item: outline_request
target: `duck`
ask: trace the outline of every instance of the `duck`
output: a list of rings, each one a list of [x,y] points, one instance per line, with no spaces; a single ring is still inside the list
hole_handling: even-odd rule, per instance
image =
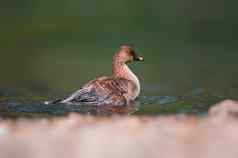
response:
[[[112,76],[105,76],[99,77],[93,80],[92,80],[85,84],[78,90],[66,97],[62,98],[52,101],[46,101],[45,104],[54,104],[59,103],[73,105],[98,105],[96,106],[105,105],[127,105],[131,102],[135,100],[139,95],[141,90],[141,86],[138,78],[131,70],[128,65],[130,63],[136,61],[144,61],[144,57],[138,56],[134,49],[127,45],[121,45],[116,51],[112,59]]]

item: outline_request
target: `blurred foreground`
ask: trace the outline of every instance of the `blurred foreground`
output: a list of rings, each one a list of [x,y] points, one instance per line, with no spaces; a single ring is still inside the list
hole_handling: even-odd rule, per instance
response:
[[[180,115],[176,116],[160,117],[122,117],[118,116],[106,118],[101,118],[89,116],[82,116],[78,114],[71,114],[67,117],[59,119],[33,119],[29,120],[25,119],[18,119],[17,121],[5,120],[0,120],[0,157],[3,158],[56,158],[79,158],[113,158],[125,157],[136,158],[152,157],[169,158],[189,158],[194,157],[213,158],[211,157],[222,158],[226,157],[233,158],[238,158],[237,146],[238,144],[238,124],[237,120],[238,108],[238,103],[233,101],[228,100],[220,103],[210,109],[208,116],[199,118],[191,116]]]

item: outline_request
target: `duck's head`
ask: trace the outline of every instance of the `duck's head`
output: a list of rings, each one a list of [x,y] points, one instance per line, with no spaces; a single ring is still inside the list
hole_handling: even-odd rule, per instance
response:
[[[118,50],[114,57],[115,57],[118,62],[123,63],[128,63],[134,61],[144,61],[144,58],[140,56],[139,56],[135,53],[134,49],[133,49],[127,45],[121,45]]]

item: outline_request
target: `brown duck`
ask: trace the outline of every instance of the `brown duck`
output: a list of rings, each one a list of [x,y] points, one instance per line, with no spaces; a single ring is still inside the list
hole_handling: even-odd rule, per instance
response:
[[[113,57],[112,66],[112,76],[108,76],[100,77],[96,79],[91,81],[84,85],[78,90],[69,96],[65,98],[56,100],[55,101],[45,102],[47,104],[61,103],[66,104],[80,104],[101,105],[105,104],[120,105],[126,105],[137,98],[140,92],[140,83],[137,77],[130,69],[127,65],[129,62],[136,61],[143,61],[143,58],[136,55],[135,51],[130,47],[126,45],[122,45],[116,52]]]

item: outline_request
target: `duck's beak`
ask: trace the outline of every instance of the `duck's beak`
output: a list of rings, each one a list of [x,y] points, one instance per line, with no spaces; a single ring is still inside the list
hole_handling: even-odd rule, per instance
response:
[[[133,59],[136,61],[144,61],[144,58],[140,56],[138,56]]]

